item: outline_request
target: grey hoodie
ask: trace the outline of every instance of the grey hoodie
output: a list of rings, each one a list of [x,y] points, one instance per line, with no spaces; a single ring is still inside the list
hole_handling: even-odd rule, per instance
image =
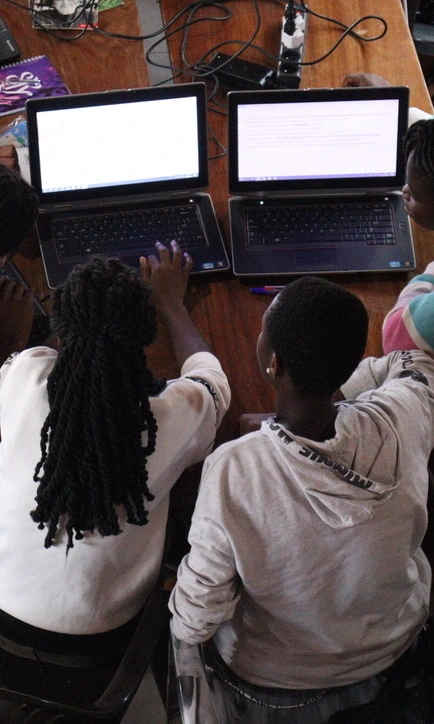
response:
[[[347,685],[365,679],[387,668],[408,648],[427,618],[431,579],[430,565],[420,547],[427,525],[427,462],[434,443],[434,361],[422,352],[415,351],[364,360],[343,389],[348,401],[338,404],[335,437],[322,443],[297,438],[270,419],[260,430],[219,447],[205,462],[200,491],[190,533],[191,551],[178,570],[178,582],[170,600],[175,636],[192,644],[213,637],[224,660],[237,674],[253,684],[300,689]]]

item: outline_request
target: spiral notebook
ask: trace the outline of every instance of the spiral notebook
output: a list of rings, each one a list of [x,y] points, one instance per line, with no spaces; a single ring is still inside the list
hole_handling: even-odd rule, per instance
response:
[[[46,55],[40,55],[0,67],[0,115],[10,114],[24,110],[27,100],[34,98],[68,95],[70,92],[63,80]]]
[[[276,275],[316,273],[400,272],[413,270],[416,264],[409,221],[405,211],[401,189],[406,181],[403,143],[408,117],[408,87],[367,87],[302,90],[236,91],[229,93],[229,189],[234,195],[229,202],[233,267],[235,275]]]

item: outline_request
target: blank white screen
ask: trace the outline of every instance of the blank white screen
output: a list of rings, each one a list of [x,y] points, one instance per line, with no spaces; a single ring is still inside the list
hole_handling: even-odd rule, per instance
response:
[[[153,100],[76,108],[70,108],[41,112],[37,114],[42,191],[47,192],[74,189],[84,189],[183,178],[197,177],[199,173],[199,164],[196,97],[183,97],[173,99]]]

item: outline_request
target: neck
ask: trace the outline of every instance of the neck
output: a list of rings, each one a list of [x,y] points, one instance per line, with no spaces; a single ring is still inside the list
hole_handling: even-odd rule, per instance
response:
[[[284,401],[276,400],[276,421],[280,423],[295,435],[319,442],[334,437],[335,433],[335,420],[337,412],[335,406],[330,398],[322,399],[314,398],[302,399],[293,397],[289,400]]]

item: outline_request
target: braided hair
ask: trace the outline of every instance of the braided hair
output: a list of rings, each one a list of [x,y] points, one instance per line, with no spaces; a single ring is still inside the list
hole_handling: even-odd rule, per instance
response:
[[[424,182],[434,189],[434,119],[418,120],[408,128],[404,141],[404,149],[405,157],[408,161],[409,156],[413,152],[412,162],[413,168],[425,177]]]
[[[139,279],[136,272],[117,261],[95,258],[89,264],[76,266],[64,284],[56,289],[53,295],[52,329],[61,342],[58,358],[47,380],[49,412],[41,431],[41,458],[36,466],[34,480],[39,483],[36,496],[36,508],[30,514],[41,530],[47,527],[45,548],[52,546],[58,529],[65,529],[67,534],[67,553],[73,546],[73,534],[76,540],[83,539],[83,531],[98,531],[103,537],[121,533],[116,506],[124,506],[129,524],[143,525],[148,522],[144,502],[154,499],[147,486],[146,458],[155,450],[157,426],[148,398],[160,392],[166,382],[154,378],[147,366],[143,348],[149,345],[156,337],[156,313],[150,301],[150,288]],[[147,444],[143,446],[141,434],[147,431]]]

